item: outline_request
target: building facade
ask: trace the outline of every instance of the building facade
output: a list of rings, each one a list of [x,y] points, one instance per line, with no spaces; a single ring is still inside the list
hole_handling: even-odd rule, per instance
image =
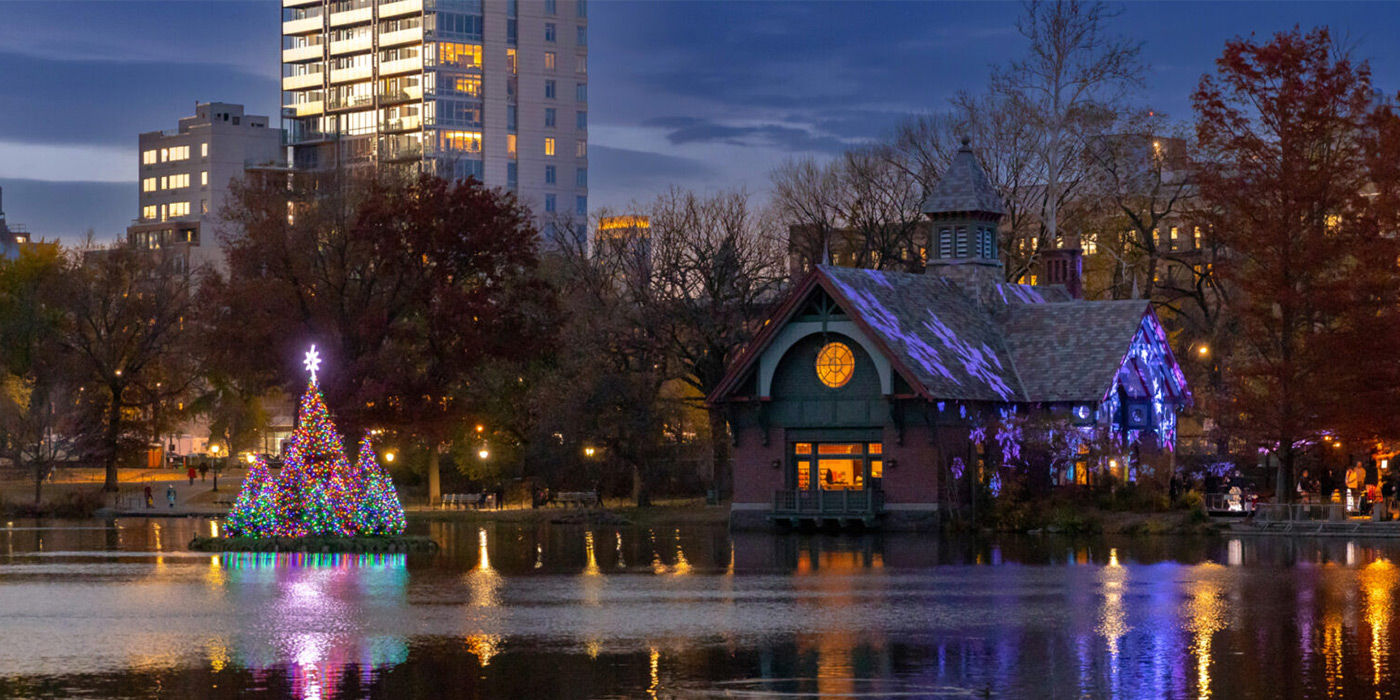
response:
[[[195,116],[180,119],[176,130],[146,132],[139,136],[139,216],[127,230],[128,244],[138,248],[162,252],[165,259],[178,268],[189,271],[203,264],[221,264],[221,254],[214,235],[219,212],[228,200],[230,183],[251,167],[279,166],[283,161],[282,133],[270,125],[269,117],[245,114],[242,104],[197,103]]]
[[[569,225],[581,233],[588,214],[587,149],[587,4],[581,0],[283,0],[283,123],[288,133],[293,167],[310,170],[331,169],[368,164],[405,166],[455,178],[476,177],[488,186],[511,189],[536,215],[547,238],[558,225]]]

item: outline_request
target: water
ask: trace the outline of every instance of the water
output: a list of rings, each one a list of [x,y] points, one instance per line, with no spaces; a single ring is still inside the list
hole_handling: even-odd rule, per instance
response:
[[[435,556],[212,555],[184,552],[184,542],[211,529],[209,520],[131,520],[46,526],[0,523],[0,697],[226,698],[717,698],[859,697],[864,698],[1400,698],[1395,659],[1400,542],[1258,539],[968,539],[899,535],[853,537],[729,534],[722,526],[649,529],[416,523],[415,529],[444,543],[445,552]]]

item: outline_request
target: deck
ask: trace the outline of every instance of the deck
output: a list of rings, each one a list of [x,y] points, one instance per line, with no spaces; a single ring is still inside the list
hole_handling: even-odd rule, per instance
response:
[[[799,527],[804,525],[813,526],[854,526],[871,527],[877,525],[884,511],[884,493],[877,489],[860,490],[818,491],[802,490],[780,490],[775,492],[772,511],[768,518],[776,523]]]

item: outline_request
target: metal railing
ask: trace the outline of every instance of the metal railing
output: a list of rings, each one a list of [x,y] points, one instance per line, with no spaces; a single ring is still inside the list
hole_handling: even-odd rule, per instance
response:
[[[1254,517],[1257,522],[1342,522],[1347,520],[1346,506],[1340,503],[1294,503],[1290,504],[1256,504]]]
[[[791,490],[779,490],[774,493],[773,510],[775,515],[789,515],[823,517],[861,516],[878,514],[883,511],[884,499],[883,491],[876,489],[836,490],[829,491]]]

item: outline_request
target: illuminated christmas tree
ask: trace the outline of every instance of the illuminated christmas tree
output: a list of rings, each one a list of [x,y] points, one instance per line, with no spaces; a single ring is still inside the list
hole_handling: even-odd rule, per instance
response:
[[[298,408],[298,425],[288,443],[283,469],[274,480],[261,459],[256,460],[228,520],[228,536],[281,536],[286,537],[376,535],[401,534],[404,529],[404,513],[388,474],[377,464],[368,436],[362,443],[358,461],[351,465],[316,380],[319,358],[313,346],[305,361],[312,378]]]

